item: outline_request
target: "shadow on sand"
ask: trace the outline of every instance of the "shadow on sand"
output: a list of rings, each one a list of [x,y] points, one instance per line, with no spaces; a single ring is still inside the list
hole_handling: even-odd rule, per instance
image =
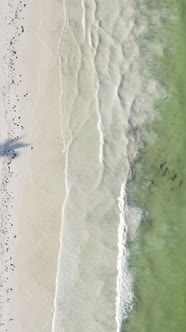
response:
[[[21,142],[22,137],[15,139],[8,139],[0,144],[0,158],[3,157],[9,157],[13,159],[19,156],[20,154],[20,150],[25,147],[29,146],[29,144],[25,143],[22,140]]]

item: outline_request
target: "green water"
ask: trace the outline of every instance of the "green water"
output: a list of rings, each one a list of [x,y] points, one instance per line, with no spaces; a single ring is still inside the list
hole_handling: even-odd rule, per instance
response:
[[[161,119],[153,122],[148,130],[157,134],[157,139],[153,142],[146,144],[140,158],[135,166],[135,178],[131,181],[135,188],[131,196],[134,204],[143,208],[149,212],[149,217],[141,223],[135,242],[130,243],[130,266],[135,278],[134,290],[135,296],[135,305],[127,323],[123,326],[123,331],[130,332],[186,332],[186,326],[186,33],[186,0],[170,1],[148,1],[146,6],[161,10],[169,7],[172,10],[177,9],[176,20],[171,24],[167,18],[162,21],[161,30],[150,31],[146,38],[165,44],[163,55],[159,56],[155,55],[149,61],[150,72],[163,83],[170,97],[161,102],[155,101],[155,107],[160,111]]]

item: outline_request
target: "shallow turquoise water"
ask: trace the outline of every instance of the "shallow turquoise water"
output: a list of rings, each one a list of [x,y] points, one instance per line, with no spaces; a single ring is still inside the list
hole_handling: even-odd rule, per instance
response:
[[[173,21],[168,17],[162,18],[161,29],[157,29],[152,26],[146,35],[144,45],[148,39],[150,44],[157,43],[164,45],[162,55],[150,54],[149,50],[146,56],[150,74],[157,79],[165,86],[169,97],[162,101],[155,101],[154,106],[161,113],[161,118],[148,125],[148,133],[154,132],[157,136],[156,140],[146,143],[139,159],[134,166],[135,175],[128,186],[132,184],[135,189],[130,195],[130,200],[136,205],[148,211],[149,217],[141,223],[135,240],[129,244],[131,253],[130,260],[130,267],[135,277],[134,289],[135,299],[134,309],[123,327],[123,331],[132,332],[186,332],[186,261],[185,257],[186,251],[186,156],[186,45],[185,32],[186,28],[186,1],[150,1],[145,3],[148,8],[160,10],[169,10],[175,16]]]

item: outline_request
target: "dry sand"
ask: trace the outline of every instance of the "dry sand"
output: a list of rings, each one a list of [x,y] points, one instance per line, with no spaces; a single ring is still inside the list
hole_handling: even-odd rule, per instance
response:
[[[16,289],[13,304],[15,312],[15,324],[8,331],[25,331],[29,332],[42,331],[51,331],[57,264],[57,260],[59,249],[59,236],[61,224],[61,212],[64,193],[64,165],[63,144],[61,132],[60,98],[61,92],[59,69],[58,49],[63,25],[62,1],[44,0],[32,0],[27,5],[27,10],[25,14],[24,36],[20,42],[19,48],[20,59],[19,66],[23,73],[24,88],[28,93],[28,100],[25,104],[26,110],[26,116],[24,117],[26,137],[30,144],[29,151],[25,157],[25,162],[26,172],[19,194],[20,199],[18,215],[19,224],[16,248]]]

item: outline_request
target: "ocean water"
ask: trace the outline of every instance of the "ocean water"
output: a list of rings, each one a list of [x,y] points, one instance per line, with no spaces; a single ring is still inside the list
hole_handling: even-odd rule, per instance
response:
[[[159,118],[150,123],[146,128],[150,136],[153,132],[154,139],[145,142],[145,146],[138,160],[133,166],[133,177],[128,183],[128,198],[132,205],[139,206],[146,214],[141,223],[134,241],[129,243],[130,251],[130,268],[135,280],[133,289],[135,296],[133,310],[127,321],[124,322],[122,331],[135,332],[177,331],[181,332],[186,330],[185,304],[186,292],[185,274],[186,270],[185,258],[186,208],[186,194],[185,190],[186,172],[186,163],[185,150],[186,136],[185,125],[186,117],[185,113],[186,97],[185,61],[186,57],[185,37],[184,33],[186,26],[186,5],[185,1],[172,2],[168,1],[146,1],[146,9],[152,12],[157,11],[164,13],[159,26],[153,27],[146,35],[142,45],[146,45],[147,63],[149,70],[149,75],[153,75],[165,88],[167,95],[163,101],[154,100],[154,111],[159,113]],[[151,56],[153,45],[162,45],[162,53]],[[144,42],[148,39],[148,45]]]
[[[81,1],[64,1],[63,7],[65,22],[59,47],[59,55],[61,70],[61,126],[64,137],[64,152],[66,156],[66,196],[62,214],[61,247],[58,263],[53,331],[101,332],[118,331],[144,332],[184,330],[184,161],[184,54],[184,2],[158,1],[110,0]]]

